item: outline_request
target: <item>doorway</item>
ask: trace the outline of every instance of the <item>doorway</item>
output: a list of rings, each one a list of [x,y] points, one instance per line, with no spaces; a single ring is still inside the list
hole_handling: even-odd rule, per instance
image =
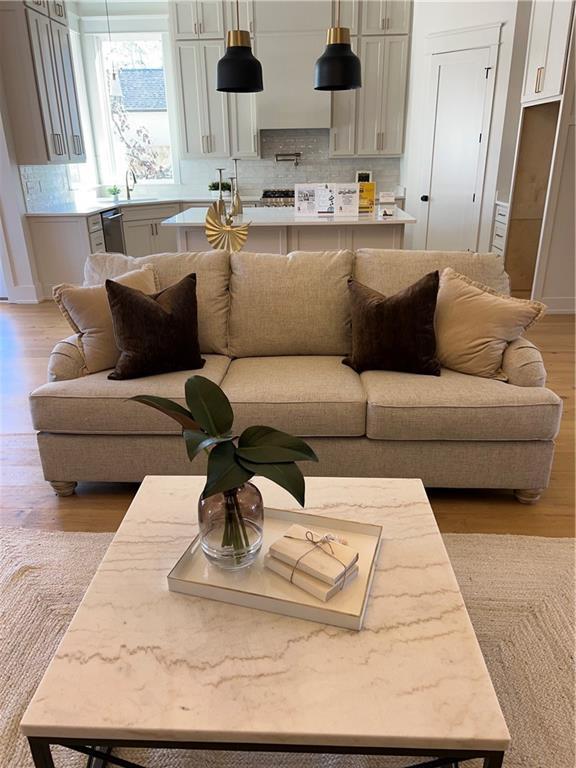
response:
[[[418,239],[421,247],[430,250],[477,250],[478,246],[484,179],[495,79],[497,45],[480,45],[472,40],[467,48],[465,32],[457,40],[452,40],[455,50],[441,50],[432,53],[426,136],[422,167]]]

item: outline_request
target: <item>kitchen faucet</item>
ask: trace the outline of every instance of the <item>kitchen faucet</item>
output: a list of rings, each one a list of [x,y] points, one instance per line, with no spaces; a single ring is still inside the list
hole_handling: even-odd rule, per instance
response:
[[[132,168],[130,166],[126,172],[125,178],[126,186],[126,199],[128,200],[132,199],[130,193],[134,190],[137,180],[136,176]],[[132,179],[132,188],[130,185],[130,176]]]

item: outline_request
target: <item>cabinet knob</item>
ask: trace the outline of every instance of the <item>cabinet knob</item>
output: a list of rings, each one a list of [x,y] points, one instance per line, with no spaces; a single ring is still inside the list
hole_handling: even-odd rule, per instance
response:
[[[422,195],[420,198],[421,201],[424,202],[428,202],[429,200],[429,196],[427,195]]]

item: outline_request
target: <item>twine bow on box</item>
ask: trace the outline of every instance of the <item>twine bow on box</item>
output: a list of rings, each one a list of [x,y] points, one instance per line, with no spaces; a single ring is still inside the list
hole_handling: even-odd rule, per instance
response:
[[[293,579],[296,572],[301,561],[307,556],[318,549],[325,554],[340,563],[344,569],[343,574],[337,581],[341,591],[346,583],[347,577],[356,564],[356,560],[348,566],[335,555],[331,542],[345,543],[341,538],[329,533],[316,537],[313,531],[307,530],[304,538],[285,534],[285,538],[302,541],[309,541],[312,545],[308,550],[298,557],[292,568],[290,579],[290,583],[293,583]],[[326,544],[329,548],[330,552],[323,548]]]

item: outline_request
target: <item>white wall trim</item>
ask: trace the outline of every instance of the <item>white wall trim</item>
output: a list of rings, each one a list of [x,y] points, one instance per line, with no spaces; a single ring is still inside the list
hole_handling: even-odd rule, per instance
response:
[[[148,16],[118,16],[110,17],[110,29],[112,33],[167,32],[169,28],[168,21],[168,15],[150,15]],[[109,32],[105,15],[100,17],[81,17],[80,22],[80,29],[83,34],[100,34]]]
[[[492,24],[475,26],[430,33],[427,37],[426,53],[435,54],[495,45],[499,45],[501,41],[501,31],[505,22],[498,22]]]

